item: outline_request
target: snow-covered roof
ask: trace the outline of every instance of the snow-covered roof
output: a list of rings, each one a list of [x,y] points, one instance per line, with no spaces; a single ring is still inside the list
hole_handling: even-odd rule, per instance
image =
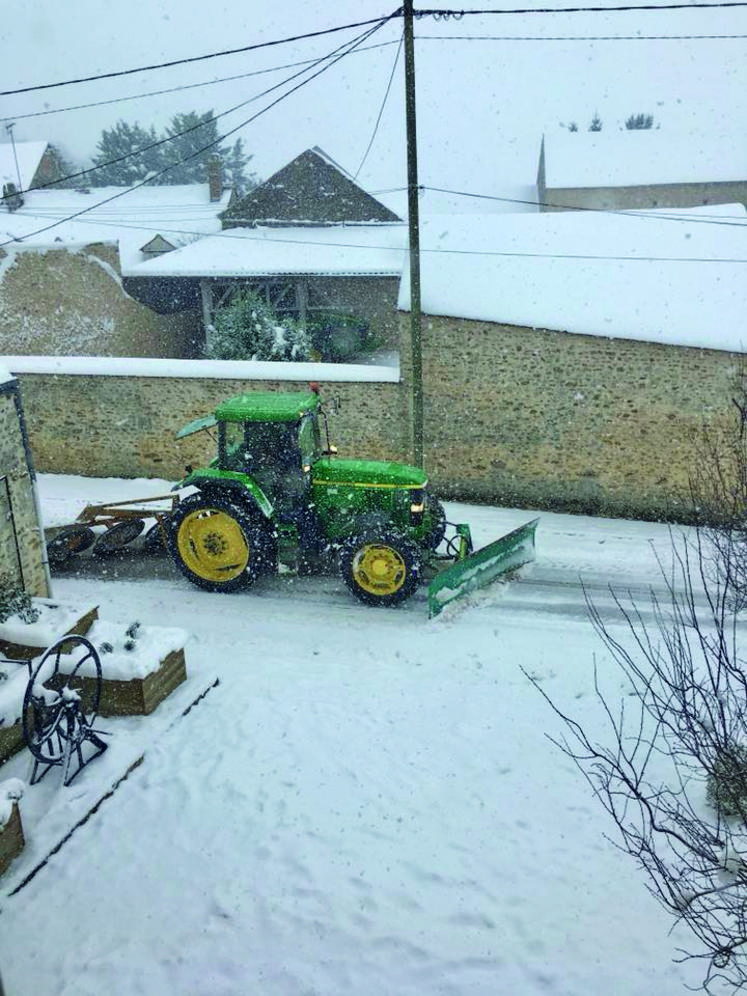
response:
[[[249,229],[232,229],[123,270],[123,275],[145,277],[251,277],[307,274],[345,276],[400,276],[407,239],[407,227],[403,224],[378,223],[371,225],[347,225],[320,227],[260,227]]]
[[[743,277],[747,256],[747,213],[741,204],[697,209],[621,213],[573,212],[477,217],[441,217],[425,219],[421,231],[422,309],[426,313],[514,325],[723,350],[742,350],[745,346],[744,315],[747,311],[747,286]],[[400,291],[399,308],[409,310],[409,272],[405,267]]]
[[[0,143],[0,187],[7,182],[13,183],[19,190],[19,173],[21,185],[20,189],[24,190],[29,188],[48,143],[43,141],[34,142],[15,142],[15,155],[12,143]]]
[[[545,179],[547,188],[630,186],[658,184],[723,182],[747,180],[747,136],[736,127],[729,135],[716,136],[693,133],[673,133],[664,129],[582,132],[558,131],[545,136]]]
[[[221,228],[219,215],[228,205],[230,190],[225,191],[219,201],[210,202],[208,184],[146,186],[123,193],[126,188],[116,187],[91,188],[89,192],[53,189],[33,190],[26,194],[24,206],[15,212],[0,212],[0,244],[5,250],[12,247],[55,248],[84,245],[96,242],[119,242],[122,265],[136,263],[140,258],[140,247],[158,234],[177,244],[184,244],[202,235],[218,232]]]

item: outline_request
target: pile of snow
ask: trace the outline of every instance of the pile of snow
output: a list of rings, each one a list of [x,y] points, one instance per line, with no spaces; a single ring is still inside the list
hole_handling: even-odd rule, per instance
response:
[[[23,796],[25,787],[24,783],[18,778],[12,778],[0,782],[0,828],[4,827],[9,820],[12,814],[13,805],[17,803]]]

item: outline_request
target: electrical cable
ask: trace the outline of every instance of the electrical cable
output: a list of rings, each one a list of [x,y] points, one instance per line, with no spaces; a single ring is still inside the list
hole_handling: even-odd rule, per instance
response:
[[[561,260],[627,262],[674,262],[722,264],[747,264],[747,258],[716,257],[705,257],[617,255],[566,253],[548,253],[494,250],[427,248],[421,246],[421,253],[432,255],[465,255],[483,257],[551,259]],[[308,239],[275,238],[268,236],[257,238],[243,234],[233,235],[226,231],[211,233],[161,226],[158,232],[162,234],[192,236],[192,237],[229,239],[238,242],[247,242],[298,245],[320,248],[380,250],[407,253],[406,245],[399,248],[391,245],[362,245],[348,242],[317,241]],[[83,223],[119,229],[128,229],[136,231],[149,230],[146,226],[113,222],[100,222],[96,219],[85,219]],[[36,231],[2,244],[6,246],[40,233]],[[73,216],[65,221],[78,217]]]
[[[95,173],[99,170],[143,154],[205,127],[208,122],[203,120],[188,128],[152,142],[117,157],[98,163],[91,167],[46,182],[32,189],[44,189],[66,183]],[[218,120],[271,93],[307,72],[309,65],[304,63],[304,68],[261,92],[213,116],[210,120]],[[313,61],[311,68],[321,62],[332,58],[343,49],[352,44],[352,42],[345,42],[326,55]],[[0,196],[0,203],[9,196],[17,196],[30,192],[29,189],[22,189],[7,195]]]
[[[65,107],[47,109],[40,111],[23,114],[5,114],[2,120],[15,121],[103,106],[195,89],[272,73],[287,69],[315,64],[318,59],[308,59],[268,68],[206,81],[137,94]],[[398,44],[396,40],[375,44],[355,50],[354,54],[370,51]]]
[[[76,84],[97,81],[182,65],[232,55],[239,54],[316,37],[380,22],[383,18],[374,18],[363,21],[356,22],[308,33],[222,51],[155,64],[52,83],[36,85],[12,90],[0,91],[0,96],[9,96]],[[383,17],[387,20],[400,13],[398,11]]]
[[[515,15],[593,13],[639,12],[660,11],[739,8],[747,7],[745,0],[728,0],[721,2],[672,3],[604,6],[579,6],[554,8],[548,7],[492,9],[453,9],[431,8],[414,11],[416,18],[431,16],[446,19],[453,18],[458,20],[465,16],[482,15]]]
[[[742,40],[747,39],[747,34],[693,34],[671,35],[633,35],[545,36],[502,36],[480,35],[459,35],[455,36],[427,35],[415,34],[415,41],[461,41],[534,42],[572,42],[647,41]]]
[[[701,216],[678,215],[676,211],[668,213],[658,209],[656,216],[652,216],[646,209],[609,209],[563,204],[545,201],[505,197],[475,193],[425,185],[419,185],[419,191],[431,191],[469,198],[547,208],[560,212],[592,213],[631,217],[640,217],[646,220],[674,220],[697,224],[722,225],[728,227],[747,227],[747,217],[744,222],[723,220],[720,216]],[[381,193],[400,192],[399,191],[381,191]]]
[[[327,62],[318,71],[278,97],[268,105],[235,127],[193,153],[170,164],[134,185],[107,198],[97,204],[85,208],[59,221],[31,233],[27,233],[26,237],[41,234],[59,225],[88,213],[97,207],[114,201],[164,175],[175,167],[196,158],[203,153],[218,145],[227,138],[255,120],[333,66],[391,20],[397,13],[384,18],[357,38],[347,44],[348,50],[336,55],[331,61],[329,55],[319,59],[317,63]],[[0,243],[0,248],[17,240]]]
[[[386,89],[371,137],[365,152],[356,172],[353,179],[357,180],[374,142],[382,117],[390,92],[395,73],[399,60],[404,41],[404,31],[401,36]]]

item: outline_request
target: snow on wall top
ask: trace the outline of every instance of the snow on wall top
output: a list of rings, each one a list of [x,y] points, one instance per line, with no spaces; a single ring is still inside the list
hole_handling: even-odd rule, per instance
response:
[[[0,385],[1,385],[15,379],[13,375],[7,367],[0,363]]]
[[[176,378],[202,378],[253,381],[339,382],[362,383],[398,383],[400,378],[398,366],[387,366],[302,362],[193,360],[142,358],[59,356],[7,356],[0,356],[0,361],[15,374],[57,374],[89,376]]]
[[[4,184],[10,182],[18,189],[20,172],[21,189],[26,189],[30,186],[41,159],[47,147],[47,143],[43,141],[35,142],[15,142],[15,154],[14,156],[13,143],[0,143],[0,187]],[[16,169],[16,157],[19,165]]]
[[[725,136],[709,136],[692,133],[674,134],[658,129],[610,132],[560,132],[545,136],[545,181],[548,188],[631,186],[659,184],[720,182],[747,180],[747,136],[737,129]]]
[[[12,212],[4,213],[0,230],[0,244],[9,243],[4,247],[60,248],[64,245],[83,245],[95,242],[119,242],[122,264],[133,264],[141,258],[139,248],[157,234],[162,234],[173,243],[183,244],[202,235],[221,231],[219,215],[228,205],[231,191],[225,191],[220,201],[210,202],[208,184],[166,186],[145,186],[123,194],[120,187],[91,188],[89,192],[50,189],[33,190],[26,194],[24,207]]]
[[[218,235],[206,238],[176,251],[123,269],[124,276],[152,276],[190,277],[211,276],[231,277],[299,274],[334,275],[400,275],[407,241],[407,227],[402,224],[377,223],[370,225],[345,225],[322,227],[260,227],[249,229],[231,229]]]
[[[521,326],[724,350],[742,350],[747,344],[744,322],[747,302],[744,268],[747,261],[747,214],[742,204],[697,209],[622,213],[572,212],[480,217],[438,217],[424,220],[421,232],[422,309],[425,313]],[[399,308],[410,310],[409,272],[405,268],[400,289]]]

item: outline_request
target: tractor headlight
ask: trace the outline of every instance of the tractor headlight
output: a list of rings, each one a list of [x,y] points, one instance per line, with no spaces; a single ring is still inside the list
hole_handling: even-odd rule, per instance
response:
[[[419,489],[410,491],[410,511],[413,516],[419,516],[423,514],[425,507],[425,492]]]

